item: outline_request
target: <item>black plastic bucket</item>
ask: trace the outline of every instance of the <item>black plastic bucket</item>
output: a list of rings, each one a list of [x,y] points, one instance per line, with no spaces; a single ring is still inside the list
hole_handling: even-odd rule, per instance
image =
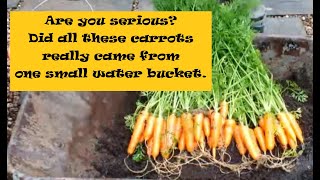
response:
[[[257,32],[262,33],[264,32],[264,22],[266,15],[265,11],[265,7],[262,5],[261,5],[257,7],[252,10],[251,18],[252,22],[252,29],[256,30]]]

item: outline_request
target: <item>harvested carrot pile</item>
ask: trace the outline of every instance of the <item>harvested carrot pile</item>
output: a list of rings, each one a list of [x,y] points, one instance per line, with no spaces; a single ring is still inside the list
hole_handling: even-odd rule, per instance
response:
[[[182,167],[187,164],[198,165],[202,167],[217,166],[224,172],[228,170],[240,173],[244,170],[249,170],[256,166],[263,166],[267,168],[281,168],[286,171],[290,171],[294,167],[296,159],[302,152],[304,140],[302,131],[297,120],[301,116],[300,111],[288,111],[281,95],[282,88],[272,79],[272,75],[264,65],[258,52],[253,45],[254,32],[250,28],[250,10],[258,3],[250,0],[234,0],[230,3],[223,4],[210,0],[197,1],[181,0],[154,0],[157,10],[166,11],[212,11],[213,27],[212,85],[213,89],[209,92],[174,91],[170,92],[143,92],[135,113],[126,117],[126,125],[133,132],[128,145],[127,153],[136,161],[144,160],[145,155],[148,163],[145,169],[138,171],[130,170],[143,176],[153,171],[157,172],[161,177],[176,178],[180,176]],[[242,155],[242,161],[237,163],[231,163],[232,157],[227,153],[231,141],[235,141],[240,155]],[[146,171],[149,164],[153,167],[151,171]]]

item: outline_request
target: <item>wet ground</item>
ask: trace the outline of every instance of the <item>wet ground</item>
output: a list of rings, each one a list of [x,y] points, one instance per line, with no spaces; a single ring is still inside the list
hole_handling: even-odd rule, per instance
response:
[[[299,123],[301,125],[305,139],[305,150],[296,163],[296,167],[289,173],[286,172],[280,169],[268,169],[260,167],[259,169],[247,172],[243,172],[240,177],[240,179],[271,179],[269,180],[278,179],[313,179],[313,138],[312,140],[313,132],[313,103],[312,90],[309,84],[305,83],[302,78],[296,77],[292,77],[292,80],[296,81],[300,87],[307,91],[309,97],[306,103],[300,103],[293,99],[288,94],[284,97],[289,111],[302,107],[302,117]],[[123,162],[123,160],[127,157],[126,150],[130,136],[130,131],[125,128],[124,120],[120,118],[116,129],[106,129],[104,136],[98,139],[98,145],[96,146],[97,150],[101,156],[93,165],[100,174],[99,176],[117,178],[134,178],[136,174],[134,174],[127,170]],[[239,179],[239,176],[235,173],[224,174],[216,167],[203,168],[192,165],[187,165],[183,168],[181,178],[184,179],[199,179],[197,178],[206,179]],[[234,161],[238,161],[240,157],[233,142],[230,146],[228,151],[232,157]],[[139,170],[144,167],[145,163],[135,163],[129,159],[127,164],[133,169]],[[144,178],[158,178],[157,174],[153,173]],[[133,112],[134,107],[128,107],[127,113]]]

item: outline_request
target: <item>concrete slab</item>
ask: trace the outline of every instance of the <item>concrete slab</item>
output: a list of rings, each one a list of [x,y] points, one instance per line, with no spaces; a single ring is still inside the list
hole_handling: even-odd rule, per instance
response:
[[[29,11],[36,7],[39,4],[44,1],[47,1],[44,3],[35,10],[38,11],[46,11],[50,10],[61,11],[89,11],[91,10],[89,5],[87,4],[85,0],[27,0],[29,1],[24,1],[22,4],[21,10]],[[94,11],[130,11],[132,6],[132,0],[88,0],[88,1],[91,5]],[[146,10],[146,11],[153,10],[153,5],[151,1],[152,0],[140,0],[139,5],[139,10],[143,11]]]
[[[7,8],[16,8],[20,0],[7,0]]]
[[[302,14],[313,14],[313,0],[262,0],[262,2],[269,10],[266,11],[267,15],[283,15]]]
[[[267,18],[266,17],[265,22],[264,34],[283,35],[303,36],[306,36],[306,32],[304,28],[304,26],[300,18]]]

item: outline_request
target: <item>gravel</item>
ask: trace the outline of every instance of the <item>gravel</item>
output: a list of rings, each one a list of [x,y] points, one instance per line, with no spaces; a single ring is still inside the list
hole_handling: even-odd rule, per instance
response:
[[[10,60],[7,56],[7,147],[11,136],[12,129],[15,123],[16,118],[20,107],[20,92],[11,92],[9,87],[10,85],[10,74],[9,76],[10,70]],[[15,10],[13,9],[7,9],[7,48],[9,48],[10,44],[10,11]],[[7,180],[11,180],[12,179],[12,175],[8,173],[7,174]],[[20,3],[19,3],[17,8],[21,7],[20,6]]]
[[[306,32],[309,37],[313,37],[313,15],[309,15],[305,16],[301,16],[301,19],[305,27]]]
[[[20,106],[20,92],[11,92],[10,89],[10,58],[7,57],[7,146],[10,139],[12,129],[15,123],[14,123],[18,113]],[[9,50],[10,44],[10,11],[19,10],[23,1],[24,0],[20,0],[20,1],[15,8],[11,9],[7,9],[7,47]]]
[[[12,129],[20,106],[20,93],[18,92],[11,92],[9,87],[10,85],[10,74],[9,76],[10,70],[10,60],[11,59],[7,58],[7,146],[10,139]],[[9,48],[10,40],[10,13],[11,9],[8,9],[7,12],[7,48]]]

